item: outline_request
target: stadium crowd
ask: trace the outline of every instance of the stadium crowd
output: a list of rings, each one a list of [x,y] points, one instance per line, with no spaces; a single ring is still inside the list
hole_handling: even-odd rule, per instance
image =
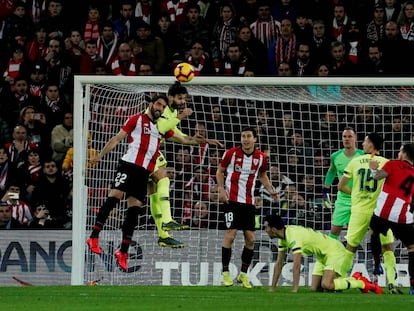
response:
[[[252,0],[226,1],[154,0],[128,1],[0,0],[0,69],[3,75],[0,87],[0,206],[0,228],[71,228],[71,188],[73,145],[73,76],[78,74],[99,75],[171,75],[176,64],[184,61],[193,64],[197,75],[259,76],[411,76],[414,72],[414,2],[394,0],[377,1],[293,0],[260,1]],[[234,135],[240,132],[240,124],[254,124],[258,129],[260,149],[270,154],[272,165],[269,170],[272,183],[280,193],[280,200],[275,203],[263,189],[257,188],[258,216],[267,215],[273,208],[284,212],[287,221],[321,229],[329,229],[331,210],[324,208],[322,198],[323,177],[329,166],[329,154],[341,148],[341,132],[346,125],[353,126],[361,141],[366,132],[377,131],[383,133],[387,142],[385,156],[393,158],[402,141],[413,141],[411,111],[397,110],[389,111],[373,106],[344,107],[307,107],[305,112],[296,105],[270,104],[254,108],[246,101],[225,99],[195,110],[204,112],[198,124],[188,123],[188,128],[231,144],[237,141]],[[214,175],[222,150],[215,148],[190,149],[179,145],[172,153],[170,176],[174,190],[174,214],[177,220],[196,228],[220,228],[220,214]],[[259,218],[257,228],[262,225]]]

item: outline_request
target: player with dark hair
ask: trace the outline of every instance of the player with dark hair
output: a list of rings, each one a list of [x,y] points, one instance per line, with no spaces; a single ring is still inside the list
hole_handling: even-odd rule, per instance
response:
[[[330,158],[330,166],[325,178],[323,190],[323,196],[325,205],[331,205],[328,192],[336,176],[337,176],[339,181],[341,179],[345,168],[350,161],[354,158],[364,154],[364,152],[356,147],[356,142],[357,136],[351,127],[346,127],[342,133],[342,142],[344,148],[333,153]],[[332,217],[332,223],[329,236],[337,240],[343,227],[349,223],[351,211],[351,196],[339,190],[338,192]],[[352,187],[352,181],[351,179],[349,186]]]
[[[99,211],[91,235],[86,241],[91,251],[98,254],[102,253],[99,243],[98,237],[111,211],[119,202],[126,195],[128,209],[122,227],[122,239],[121,248],[114,253],[119,265],[122,269],[127,270],[128,250],[132,239],[133,233],[138,221],[138,216],[142,211],[147,190],[147,182],[150,175],[154,170],[162,137],[174,141],[184,143],[188,143],[188,139],[171,131],[161,134],[157,127],[156,120],[160,118],[166,107],[168,100],[165,96],[157,95],[152,99],[146,112],[137,114],[129,117],[116,135],[111,138],[100,152],[95,157],[91,159],[91,163],[95,164],[127,137],[129,142],[128,150],[119,161],[116,173],[107,199]],[[200,139],[199,143],[203,143],[204,139]]]
[[[365,155],[355,158],[348,164],[338,185],[338,189],[343,192],[351,195],[351,214],[346,237],[347,241],[346,249],[347,259],[349,270],[352,266],[353,257],[368,230],[369,225],[383,182],[373,179],[369,166],[369,161],[376,161],[380,168],[389,160],[378,155],[383,143],[383,139],[378,133],[370,133],[365,138],[363,142],[363,148]],[[381,236],[381,242],[383,250],[384,266],[386,271],[387,279],[389,284],[395,284],[395,268],[396,262],[394,254],[392,250],[392,245],[394,240],[393,235],[390,229],[385,236]],[[380,263],[380,252],[373,250],[373,254],[375,265],[374,274],[381,274],[382,270]],[[348,185],[351,178],[353,181],[352,188]]]
[[[371,219],[370,226],[373,232],[371,242],[371,247],[380,248],[380,244],[379,233],[385,234],[390,228],[395,235],[407,247],[408,257],[408,267],[410,279],[410,295],[414,295],[414,224],[413,211],[411,205],[414,194],[414,143],[408,143],[401,146],[398,156],[398,160],[389,160],[380,170],[377,161],[370,161],[369,166],[371,170],[371,176],[376,180],[386,179],[378,197],[374,214]],[[402,292],[392,284],[389,284],[389,290],[391,294],[402,294]]]
[[[353,277],[346,277],[348,269],[346,262],[346,250],[342,243],[337,240],[329,238],[328,236],[312,229],[294,225],[285,226],[282,219],[279,215],[267,215],[264,220],[265,232],[272,238],[279,238],[279,244],[278,255],[274,270],[270,291],[275,291],[282,269],[286,253],[290,249],[292,250],[293,260],[293,285],[291,291],[295,293],[298,291],[302,256],[310,256],[315,255],[317,259],[312,274],[312,282],[311,291],[327,290],[331,291],[336,290],[343,290],[351,288],[357,288],[366,294],[369,290],[378,294],[382,294],[382,289],[376,284],[370,282],[359,273],[354,273]]]
[[[245,244],[241,256],[242,264],[240,273],[237,278],[238,283],[242,283],[243,287],[248,288],[252,287],[248,279],[247,271],[252,260],[255,237],[255,220],[254,189],[257,178],[276,201],[278,195],[273,188],[267,175],[267,158],[266,154],[255,148],[255,144],[257,140],[257,134],[254,128],[249,127],[243,129],[241,133],[241,146],[235,147],[226,151],[221,160],[216,173],[216,178],[219,191],[220,202],[224,202],[224,223],[226,229],[222,249],[223,283],[226,286],[233,286],[233,280],[229,272],[229,267],[232,251],[232,246],[238,230],[243,230]]]
[[[169,194],[170,190],[170,180],[165,169],[167,162],[161,152],[159,153],[155,169],[151,176],[150,188],[150,210],[156,225],[159,236],[158,243],[162,247],[181,248],[185,246],[183,243],[175,239],[169,235],[168,231],[175,230],[179,231],[189,229],[189,226],[180,224],[172,219]],[[192,114],[192,109],[186,106],[186,98],[188,94],[186,87],[179,82],[175,82],[168,90],[168,104],[164,111],[162,118],[157,119],[157,125],[159,130],[162,134],[172,129],[177,135],[185,137],[192,142],[193,137],[188,136],[180,131],[177,126],[183,119]],[[215,140],[204,139],[210,144],[224,146]],[[198,140],[193,143],[198,145]],[[194,136],[197,137],[199,140],[201,137]]]

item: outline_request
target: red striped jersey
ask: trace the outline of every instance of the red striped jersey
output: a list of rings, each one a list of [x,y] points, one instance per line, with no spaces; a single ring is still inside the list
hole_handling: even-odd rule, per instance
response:
[[[254,205],[254,190],[257,177],[259,172],[266,172],[267,168],[267,158],[266,154],[257,149],[252,154],[248,155],[243,152],[241,146],[235,147],[226,151],[219,164],[224,168],[226,168],[225,188],[229,196],[229,201]]]
[[[174,135],[174,131],[168,131],[164,136],[160,134],[156,125],[148,116],[147,114],[141,113],[130,117],[121,128],[128,134],[128,148],[126,154],[123,155],[122,160],[142,167],[151,172],[154,170],[157,157],[160,145],[161,138],[168,138]]]
[[[376,207],[374,211],[375,215],[396,223],[413,223],[413,215],[410,211],[410,206],[414,192],[414,167],[408,162],[401,160],[391,160],[384,164],[383,168],[388,174],[383,185],[380,195],[378,197]]]

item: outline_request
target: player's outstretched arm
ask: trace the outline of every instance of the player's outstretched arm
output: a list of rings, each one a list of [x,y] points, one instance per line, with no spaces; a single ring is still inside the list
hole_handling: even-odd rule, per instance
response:
[[[100,161],[104,156],[117,146],[117,144],[123,140],[127,135],[125,131],[121,129],[118,133],[109,140],[101,151],[96,155],[90,159],[90,165],[96,165],[96,163]]]
[[[343,192],[347,194],[351,194],[352,190],[348,185],[350,178],[346,177],[347,176],[342,176],[342,177],[338,184],[338,189]]]

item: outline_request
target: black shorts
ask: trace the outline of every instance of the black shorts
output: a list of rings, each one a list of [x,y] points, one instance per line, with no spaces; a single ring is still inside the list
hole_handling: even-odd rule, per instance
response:
[[[253,205],[246,204],[234,202],[230,202],[223,205],[224,215],[224,225],[225,229],[231,229],[246,230],[255,231],[255,206]]]
[[[125,192],[127,198],[131,196],[137,199],[143,203],[145,203],[145,199],[147,194],[147,184],[150,173],[149,171],[140,166],[120,160],[118,164],[117,170],[113,181],[111,187],[112,189],[116,189]]]
[[[385,236],[389,228],[391,229],[395,237],[400,240],[406,247],[410,245],[414,244],[414,225],[412,224],[395,223],[377,216],[373,215],[370,223],[370,227],[374,232],[381,233]]]

